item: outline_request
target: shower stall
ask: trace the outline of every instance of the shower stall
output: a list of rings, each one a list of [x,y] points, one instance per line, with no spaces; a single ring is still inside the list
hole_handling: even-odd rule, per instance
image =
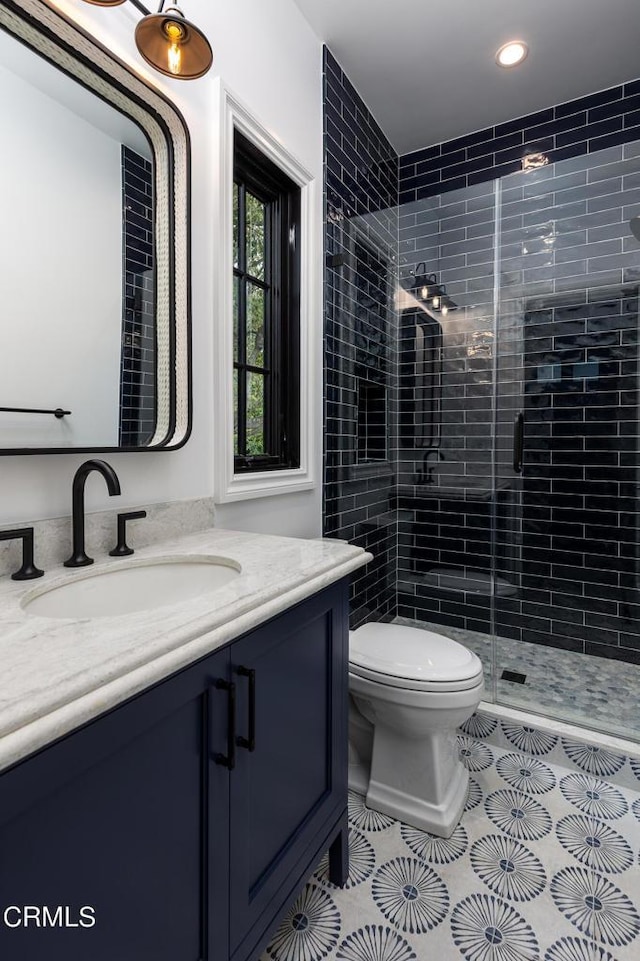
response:
[[[636,695],[640,682],[640,562],[638,498],[640,476],[639,343],[640,244],[630,224],[640,211],[640,142],[631,142],[547,165],[542,155],[529,170],[400,206],[398,215],[400,261],[397,306],[397,436],[393,506],[397,517],[397,616],[402,622],[424,624],[458,639],[476,651],[485,663],[490,701],[640,740],[640,717]]]

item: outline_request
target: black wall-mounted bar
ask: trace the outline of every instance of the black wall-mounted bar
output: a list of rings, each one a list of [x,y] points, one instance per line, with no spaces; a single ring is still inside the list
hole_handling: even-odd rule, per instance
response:
[[[35,409],[11,407],[0,407],[0,412],[15,413],[37,414],[52,415],[59,419],[61,419],[66,416],[71,415],[71,411],[59,408],[53,409]]]

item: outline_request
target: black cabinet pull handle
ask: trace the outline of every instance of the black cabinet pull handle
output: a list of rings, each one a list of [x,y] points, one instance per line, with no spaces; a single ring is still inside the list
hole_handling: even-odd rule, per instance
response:
[[[220,753],[213,754],[213,759],[215,763],[226,767],[231,771],[235,768],[235,760],[236,734],[235,730],[236,718],[236,686],[234,682],[229,682],[219,678],[214,685],[217,690],[224,690],[228,692],[227,738],[227,755]]]
[[[256,673],[254,669],[250,669],[240,665],[235,672],[240,676],[248,678],[249,687],[248,696],[248,737],[238,736],[235,743],[251,752],[255,751],[256,708]]]
[[[516,473],[521,474],[523,470],[524,444],[524,416],[521,411],[515,418],[514,427],[513,456],[513,468]]]

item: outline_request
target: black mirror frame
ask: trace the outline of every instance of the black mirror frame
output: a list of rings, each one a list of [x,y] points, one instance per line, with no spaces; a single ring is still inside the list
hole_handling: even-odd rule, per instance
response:
[[[0,4],[0,27],[139,125],[147,135],[153,151],[155,184],[156,304],[157,349],[156,432],[148,447],[126,447],[0,448],[0,455],[118,452],[135,453],[180,449],[189,439],[192,423],[192,384],[191,339],[190,137],[185,120],[172,102],[137,75],[105,47],[43,0],[3,0]]]

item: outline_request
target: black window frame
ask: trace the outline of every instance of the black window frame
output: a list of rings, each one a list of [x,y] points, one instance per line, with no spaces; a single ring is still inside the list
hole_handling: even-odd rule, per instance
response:
[[[233,269],[234,286],[238,279],[237,330],[234,334],[233,375],[237,382],[237,423],[238,445],[234,453],[234,473],[244,473],[298,468],[300,464],[300,247],[301,189],[251,141],[234,130],[234,189],[238,189],[238,264]],[[265,204],[265,279],[247,273],[245,209],[244,197],[247,191]],[[252,371],[265,376],[264,407],[265,454],[249,455],[246,449],[246,397],[248,376]],[[246,354],[247,334],[247,283],[265,289],[264,367],[248,364]]]

